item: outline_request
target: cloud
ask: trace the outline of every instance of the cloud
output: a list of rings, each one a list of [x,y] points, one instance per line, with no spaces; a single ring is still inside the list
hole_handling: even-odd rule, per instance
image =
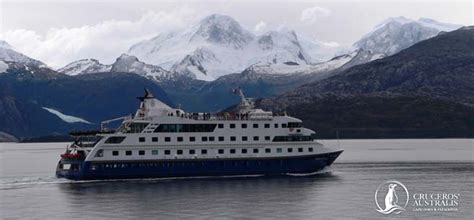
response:
[[[202,12],[198,12],[189,8],[184,7],[177,10],[164,12],[148,12],[144,14],[136,20],[109,20],[93,25],[85,25],[80,27],[66,28],[50,28],[45,35],[41,35],[31,30],[19,29],[6,31],[0,34],[0,38],[8,42],[16,50],[26,55],[44,62],[54,68],[58,68],[78,59],[89,58],[95,58],[106,64],[111,63],[122,53],[126,52],[130,46],[138,42],[155,36],[161,32],[177,30],[197,21]]]
[[[341,45],[337,42],[332,41],[328,42],[320,41],[316,41],[323,45],[329,47],[340,47]]]
[[[314,6],[314,7],[303,9],[305,10],[302,10],[300,19],[302,22],[309,23],[314,23],[321,18],[329,16],[331,14],[331,10],[317,6]]]
[[[264,31],[267,27],[267,26],[266,22],[262,21],[259,22],[259,24],[258,22],[254,28],[254,31],[258,33],[260,33]]]

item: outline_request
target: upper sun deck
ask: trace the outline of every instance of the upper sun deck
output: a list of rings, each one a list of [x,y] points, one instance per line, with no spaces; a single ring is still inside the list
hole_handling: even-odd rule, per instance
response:
[[[128,120],[145,121],[149,121],[158,118],[162,119],[166,118],[173,119],[186,119],[200,121],[242,121],[265,120],[271,120],[275,117],[282,116],[287,116],[284,114],[275,114],[271,112],[261,111],[263,110],[257,109],[256,111],[248,112],[242,113],[244,112],[221,112],[217,113],[203,112],[185,112],[176,108],[175,112],[169,112],[165,115],[155,115],[144,117],[129,117]]]
[[[217,113],[201,112],[185,112],[181,109],[173,108],[169,106],[157,99],[146,89],[144,97],[139,97],[140,101],[140,105],[133,118],[135,120],[152,120],[158,117],[162,118],[171,117],[175,117],[195,120],[204,121],[213,121],[220,120],[218,121],[239,120],[271,120],[275,116],[280,116],[279,114],[275,114],[272,112],[254,108],[253,100],[249,98],[245,98],[241,90],[233,90],[241,96],[241,103],[237,106],[239,111],[233,112],[221,112]]]
[[[241,97],[241,103],[237,106],[239,111],[231,112],[220,112],[216,113],[204,112],[186,112],[180,109],[171,107],[157,99],[147,90],[145,90],[145,95],[139,98],[141,102],[139,107],[134,115],[123,117],[102,122],[101,130],[104,130],[106,124],[118,120],[123,120],[122,127],[126,127],[132,124],[145,124],[152,123],[156,124],[167,123],[178,123],[205,124],[210,122],[215,123],[233,123],[230,121],[252,121],[256,122],[261,121],[275,121],[279,123],[301,123],[301,120],[287,116],[286,113],[278,114],[272,112],[254,108],[253,100],[244,97],[242,91],[237,90]]]

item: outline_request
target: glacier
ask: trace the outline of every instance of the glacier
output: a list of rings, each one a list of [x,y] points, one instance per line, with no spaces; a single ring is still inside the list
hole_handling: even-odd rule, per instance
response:
[[[41,107],[45,110],[51,113],[52,114],[56,115],[58,117],[62,120],[68,123],[81,123],[92,124],[92,123],[84,119],[77,117],[69,115],[64,114],[54,109],[45,107]]]

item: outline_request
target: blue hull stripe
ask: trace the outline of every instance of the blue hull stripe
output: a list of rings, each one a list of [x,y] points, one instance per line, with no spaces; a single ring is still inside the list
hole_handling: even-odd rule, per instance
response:
[[[274,175],[290,173],[300,173],[300,174],[316,172],[332,164],[342,151],[332,153],[294,157],[279,158],[243,159],[195,160],[185,160],[151,161],[114,161],[106,162],[74,161],[80,169],[74,171],[57,169],[56,173],[57,177],[78,180],[116,179],[139,178],[154,178],[177,177],[212,176],[249,175]],[[64,162],[61,160],[58,165]]]

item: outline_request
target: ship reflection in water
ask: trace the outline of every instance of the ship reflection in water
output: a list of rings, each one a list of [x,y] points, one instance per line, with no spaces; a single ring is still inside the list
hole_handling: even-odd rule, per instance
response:
[[[339,176],[330,174],[321,174],[316,176],[306,177],[280,177],[246,178],[237,177],[229,178],[220,178],[165,180],[145,180],[101,182],[82,184],[61,184],[60,188],[70,204],[82,203],[82,208],[78,207],[77,213],[83,208],[93,212],[105,212],[104,216],[114,218],[122,215],[129,216],[138,216],[142,218],[152,218],[158,216],[167,218],[204,217],[202,218],[218,217],[272,217],[281,216],[302,218],[308,214],[308,210],[301,204],[312,204],[317,205],[317,201],[330,194],[332,190],[338,190],[330,186],[337,183]],[[97,199],[98,195],[105,199]],[[121,214],[117,215],[117,209]]]

